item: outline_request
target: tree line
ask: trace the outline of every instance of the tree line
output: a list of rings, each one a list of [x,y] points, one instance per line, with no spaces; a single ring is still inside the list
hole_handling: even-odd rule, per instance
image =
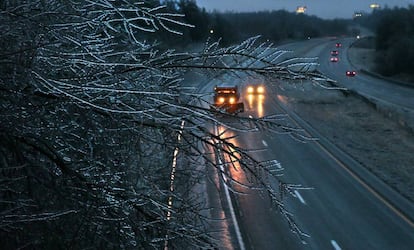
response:
[[[194,27],[185,31],[182,37],[173,39],[169,36],[162,38],[176,44],[185,44],[197,42],[202,42],[209,38],[222,40],[222,44],[227,45],[236,43],[253,36],[260,35],[265,39],[275,43],[286,40],[311,38],[325,36],[339,36],[349,34],[348,26],[351,20],[342,19],[326,20],[313,16],[311,16],[289,12],[285,10],[265,11],[246,13],[224,12],[208,12],[203,8],[198,7],[195,0],[169,0],[163,2],[172,11],[179,13],[185,14],[184,20],[188,23],[194,25]]]
[[[387,8],[374,11],[372,14],[364,16],[358,19],[358,22],[375,31],[376,66],[376,70],[380,73],[386,76],[392,76],[402,74],[411,75],[412,80],[414,77],[414,26],[412,25],[414,22],[414,6],[412,5],[407,8]]]

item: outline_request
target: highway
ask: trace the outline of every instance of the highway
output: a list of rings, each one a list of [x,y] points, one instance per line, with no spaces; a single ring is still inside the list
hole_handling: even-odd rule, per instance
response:
[[[303,242],[289,230],[287,223],[272,206],[266,196],[262,196],[257,192],[238,185],[230,187],[238,192],[231,193],[231,200],[237,223],[232,223],[229,227],[234,249],[403,249],[414,249],[414,223],[389,203],[376,191],[365,182],[363,178],[357,176],[353,171],[357,164],[352,159],[339,156],[331,144],[325,144],[320,141],[311,141],[304,143],[293,139],[287,135],[256,132],[238,133],[229,131],[223,136],[238,135],[231,140],[236,146],[252,149],[260,149],[250,153],[259,160],[270,160],[275,159],[281,163],[284,169],[282,179],[287,182],[299,184],[312,189],[295,191],[294,197],[286,196],[285,206],[293,215],[300,228],[310,237],[303,237]],[[343,53],[351,40],[343,40],[343,47],[340,53],[340,63],[333,65],[329,60],[329,53],[335,42],[328,39],[314,40],[301,43],[289,44],[285,47],[307,56],[320,56],[320,71],[349,88],[353,88],[357,91],[399,106],[410,109],[414,107],[414,98],[410,98],[411,93],[404,88],[391,95],[387,84],[359,74],[353,78],[345,77],[345,71],[352,67]],[[249,97],[243,92],[246,111],[242,116],[262,117],[266,115],[285,113],[290,114],[286,100],[268,85],[265,95],[257,95]],[[321,136],[313,131],[307,130],[306,123],[292,113],[288,122],[294,126],[304,127],[306,133],[315,137]],[[224,166],[235,179],[242,182],[248,178],[245,173],[234,167]],[[239,85],[240,79],[229,76],[222,76],[220,80]],[[206,91],[218,82],[212,81],[203,89]],[[241,240],[236,238],[237,230],[241,232]],[[228,211],[230,206],[225,206],[226,215],[232,214]],[[380,86],[376,88],[367,87],[374,84]],[[222,249],[230,249],[224,245]],[[273,183],[274,188],[279,184]]]
[[[414,112],[414,89],[411,87],[391,83],[387,81],[364,74],[350,63],[347,57],[347,51],[350,45],[355,39],[350,38],[348,39],[341,39],[343,47],[338,49],[333,46],[335,42],[327,43],[323,50],[319,53],[318,57],[320,58],[320,65],[319,70],[330,78],[337,80],[339,85],[355,91],[371,99],[403,108],[412,112]],[[339,63],[333,63],[329,61],[331,50],[338,50],[339,52],[338,59],[339,57]],[[358,74],[354,77],[348,77],[344,74],[346,70],[356,70]]]

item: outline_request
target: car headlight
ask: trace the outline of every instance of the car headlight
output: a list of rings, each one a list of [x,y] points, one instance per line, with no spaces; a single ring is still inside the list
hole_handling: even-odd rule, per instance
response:
[[[225,98],[224,97],[220,97],[218,100],[219,103],[224,103],[225,102]]]
[[[254,92],[254,88],[251,86],[250,85],[247,89],[248,94],[249,93],[253,93]]]
[[[229,101],[230,104],[234,104],[236,100],[235,99],[234,97],[230,97],[229,100]]]
[[[260,94],[264,93],[264,87],[262,86],[258,86],[257,89],[257,93],[261,93]]]

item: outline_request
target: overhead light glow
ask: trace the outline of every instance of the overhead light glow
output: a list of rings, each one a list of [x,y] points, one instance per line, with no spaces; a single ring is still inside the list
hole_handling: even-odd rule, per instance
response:
[[[298,6],[296,10],[297,15],[298,14],[302,14],[306,12],[307,7],[305,6]]]
[[[374,4],[370,4],[370,8],[373,9],[381,8],[380,7],[380,5],[376,3],[372,3]]]

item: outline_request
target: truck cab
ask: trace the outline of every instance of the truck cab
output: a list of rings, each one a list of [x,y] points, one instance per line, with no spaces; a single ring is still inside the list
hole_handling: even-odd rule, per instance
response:
[[[244,112],[244,106],[243,102],[240,101],[240,93],[237,86],[229,86],[223,87],[215,86],[214,91],[214,101],[213,108],[219,110],[223,110],[228,113],[237,113]]]

